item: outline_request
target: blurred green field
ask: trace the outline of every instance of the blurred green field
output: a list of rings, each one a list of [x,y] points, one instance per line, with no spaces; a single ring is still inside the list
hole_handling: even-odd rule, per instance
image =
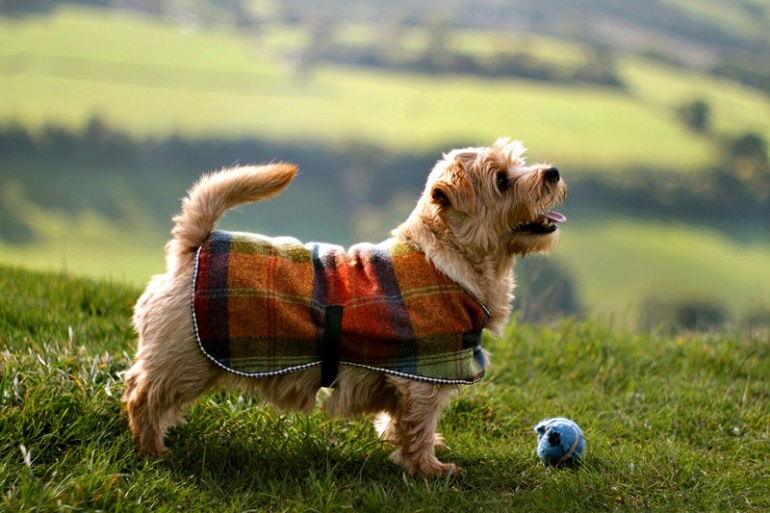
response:
[[[706,101],[710,107],[714,131],[718,133],[731,134],[754,132],[770,138],[770,99],[762,92],[748,88],[730,80],[711,77],[674,67],[654,63],[635,57],[628,57],[620,61],[619,66],[622,74],[629,81],[631,94],[661,114],[670,114],[682,103],[696,99]]]
[[[147,283],[151,275],[163,271],[163,247],[165,240],[157,228],[139,224],[129,225],[105,219],[103,215],[87,211],[75,216],[59,211],[41,208],[29,203],[18,202],[17,206],[35,229],[35,240],[29,244],[19,245],[0,241],[0,262],[38,270],[53,270],[80,276],[101,277],[114,283],[138,285]]]
[[[672,109],[680,102],[703,97],[713,103],[715,126],[720,129],[752,129],[770,135],[767,99],[746,88],[699,75],[691,76],[634,57],[620,58],[619,71],[628,84],[628,92],[590,86],[561,85],[514,79],[492,79],[451,76],[419,76],[322,65],[310,78],[298,74],[293,67],[305,41],[295,29],[271,28],[254,39],[215,29],[185,35],[170,24],[79,8],[66,8],[54,16],[0,21],[1,118],[39,127],[50,121],[77,128],[95,114],[138,135],[187,134],[247,135],[300,141],[307,139],[338,143],[358,140],[396,149],[440,148],[453,143],[486,143],[503,134],[523,139],[532,150],[532,158],[568,162],[571,167],[609,171],[632,167],[691,169],[704,166],[714,157],[708,141],[683,130]],[[581,48],[566,42],[542,38],[520,44],[547,59],[579,58]],[[501,36],[467,33],[457,35],[456,44],[483,53]],[[340,34],[356,41],[356,31],[348,29]]]
[[[582,304],[591,305],[591,312],[625,327],[638,325],[641,308],[647,299],[675,301],[707,301],[724,305],[736,324],[744,321],[747,315],[770,310],[770,240],[767,233],[752,233],[742,237],[738,226],[734,239],[710,228],[642,220],[596,213],[583,209],[570,216],[563,229],[560,243],[553,255],[571,274],[577,283]]]
[[[186,34],[170,24],[108,11],[67,7],[50,16],[0,20],[0,122],[14,121],[39,130],[51,122],[78,129],[95,114],[137,137],[171,135],[256,137],[302,144],[309,140],[340,146],[357,141],[399,151],[438,151],[459,144],[487,144],[502,134],[521,138],[530,148],[530,159],[554,161],[566,172],[619,173],[642,168],[695,172],[713,163],[715,150],[709,139],[684,130],[674,113],[680,103],[702,98],[710,103],[714,130],[720,133],[756,132],[770,139],[770,101],[760,93],[730,81],[681,70],[633,56],[619,57],[617,65],[627,91],[581,85],[458,76],[427,76],[321,65],[310,77],[296,73],[296,60],[307,39],[296,27],[266,27],[259,36],[249,38],[214,28]],[[636,325],[640,304],[650,296],[715,298],[726,304],[735,319],[770,305],[770,240],[767,232],[747,234],[744,240],[704,228],[619,217],[610,212],[598,213],[568,202],[563,241],[553,256],[573,274],[582,303],[596,314],[611,316],[623,325]],[[24,247],[0,242],[0,262],[107,278],[139,285],[163,268],[162,248],[170,223],[159,227],[141,220],[122,225],[89,211],[73,215],[19,202],[39,237]],[[363,211],[354,223],[341,218],[331,195],[303,188],[300,180],[291,189],[286,203],[255,206],[253,218],[231,216],[235,227],[338,242],[368,231],[364,225],[382,227],[382,234],[406,214],[418,192],[383,208]],[[477,53],[492,52],[499,45],[518,45],[543,59],[563,64],[582,57],[584,50],[579,44],[548,38],[482,34],[470,31],[457,34],[453,44]],[[152,197],[180,198],[187,182],[148,189]],[[339,36],[353,42],[372,37],[366,27],[345,27]],[[407,45],[424,45],[424,33],[408,33]],[[290,220],[298,204],[305,210],[301,221]],[[266,227],[252,221],[261,216],[272,218]],[[9,170],[1,166],[0,179]]]

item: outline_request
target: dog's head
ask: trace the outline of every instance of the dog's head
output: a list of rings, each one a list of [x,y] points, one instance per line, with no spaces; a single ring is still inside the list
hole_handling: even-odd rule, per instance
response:
[[[429,176],[425,190],[416,211],[423,222],[429,225],[434,235],[470,252],[489,255],[493,258],[499,255],[523,255],[534,252],[549,252],[559,239],[558,223],[564,221],[566,217],[550,210],[566,198],[567,188],[557,168],[549,165],[527,165],[523,155],[526,150],[520,142],[501,137],[490,147],[458,149],[446,154],[436,165]]]

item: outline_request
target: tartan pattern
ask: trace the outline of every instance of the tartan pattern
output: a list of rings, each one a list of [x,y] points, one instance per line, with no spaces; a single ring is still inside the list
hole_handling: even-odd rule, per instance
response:
[[[273,376],[322,364],[329,337],[337,337],[335,350],[342,365],[353,365],[411,378],[439,383],[463,384],[476,382],[483,377],[486,365],[481,333],[489,318],[489,312],[477,299],[434,267],[421,252],[393,239],[377,244],[358,244],[345,251],[342,247],[318,243],[303,244],[289,237],[272,238],[248,233],[215,231],[198,251],[193,288],[193,318],[197,340],[202,351],[219,366],[240,375],[254,377]],[[326,326],[331,311],[341,312],[341,328]]]

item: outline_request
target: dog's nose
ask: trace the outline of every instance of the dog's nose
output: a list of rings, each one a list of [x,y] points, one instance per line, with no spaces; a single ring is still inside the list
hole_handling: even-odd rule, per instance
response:
[[[543,179],[551,183],[557,183],[560,179],[560,174],[558,168],[552,166],[543,169],[542,171],[543,175]]]

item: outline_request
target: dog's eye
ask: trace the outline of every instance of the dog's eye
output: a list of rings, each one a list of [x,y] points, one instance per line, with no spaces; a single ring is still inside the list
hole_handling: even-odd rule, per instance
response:
[[[496,185],[499,191],[503,192],[509,188],[510,182],[507,172],[503,171],[499,171],[496,176]]]

